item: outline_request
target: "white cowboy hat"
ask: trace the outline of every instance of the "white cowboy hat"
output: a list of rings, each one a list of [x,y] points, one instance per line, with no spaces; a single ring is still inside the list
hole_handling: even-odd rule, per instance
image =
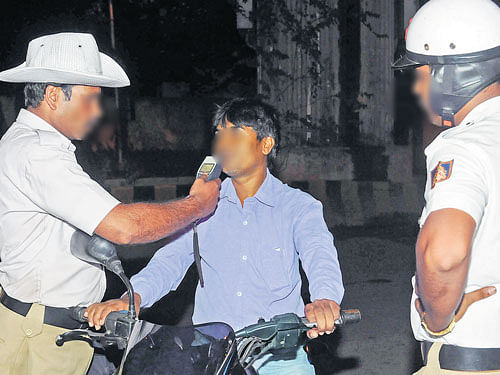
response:
[[[0,72],[0,81],[24,83],[47,83],[81,85],[105,87],[122,87],[131,85],[129,79],[119,64],[110,57],[100,52],[93,35],[84,33],[60,33],[40,37],[33,40],[29,43],[25,62],[16,67]]]

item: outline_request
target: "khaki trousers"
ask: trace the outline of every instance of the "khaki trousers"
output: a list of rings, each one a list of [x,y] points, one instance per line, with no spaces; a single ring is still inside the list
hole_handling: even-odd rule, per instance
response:
[[[423,367],[413,375],[453,375],[463,375],[472,374],[476,375],[480,374],[487,375],[499,375],[500,371],[482,371],[478,372],[460,371],[455,371],[445,370],[440,368],[439,357],[439,353],[443,343],[434,343],[429,351],[428,356],[427,365]]]
[[[55,343],[56,337],[69,330],[43,324],[45,307],[38,304],[33,304],[26,317],[13,312],[0,303],[0,375],[85,375],[92,361],[93,350],[88,343],[80,341],[67,342],[60,348]]]

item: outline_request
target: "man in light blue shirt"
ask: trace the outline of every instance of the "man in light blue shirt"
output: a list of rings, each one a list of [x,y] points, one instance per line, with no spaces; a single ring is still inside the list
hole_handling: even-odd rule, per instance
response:
[[[277,136],[276,121],[272,109],[261,102],[244,99],[233,99],[217,109],[213,123],[216,129],[215,152],[221,160],[228,178],[222,183],[219,203],[215,213],[198,223],[200,249],[205,287],[197,286],[193,319],[194,324],[216,321],[226,322],[236,330],[256,322],[261,317],[268,319],[278,314],[292,312],[318,323],[318,328],[308,331],[309,338],[316,338],[320,334],[333,332],[335,319],[339,317],[340,305],[344,291],[341,273],[333,238],[324,221],[322,204],[307,193],[287,186],[271,174],[267,168],[268,158],[274,157]],[[189,226],[176,239],[159,250],[144,269],[131,278],[140,307],[149,307],[179,285],[193,261],[193,231]],[[267,355],[257,361],[255,366],[261,375],[270,374],[315,374],[303,350],[299,349],[294,358]],[[128,300],[125,295],[122,299],[91,306],[88,310],[89,322],[101,326],[108,311],[127,309]],[[305,306],[301,296],[301,277],[299,271],[299,259],[308,278],[312,303]]]

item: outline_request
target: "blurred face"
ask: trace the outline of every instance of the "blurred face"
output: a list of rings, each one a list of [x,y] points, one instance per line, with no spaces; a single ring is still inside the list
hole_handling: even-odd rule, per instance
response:
[[[59,86],[54,89],[59,92],[54,97],[55,111],[54,121],[56,126],[69,138],[79,140],[84,139],[96,125],[102,114],[100,99],[101,97],[101,89],[98,87],[94,87],[79,85],[72,86],[72,93],[70,101],[66,99],[64,93]]]
[[[259,141],[257,136],[257,132],[252,128],[247,126],[237,127],[227,120],[224,128],[221,123],[217,128],[215,136],[214,147],[214,152],[221,161],[223,166],[223,171],[228,175],[232,177],[242,176],[250,173],[260,167],[267,167],[267,157],[274,146],[275,140],[271,137],[266,137]]]
[[[430,120],[434,125],[441,126],[441,116],[434,113],[431,108],[430,101],[431,80],[430,69],[430,65],[424,65],[416,69],[416,76],[415,81],[413,87],[413,91],[418,98],[422,107],[428,115]]]

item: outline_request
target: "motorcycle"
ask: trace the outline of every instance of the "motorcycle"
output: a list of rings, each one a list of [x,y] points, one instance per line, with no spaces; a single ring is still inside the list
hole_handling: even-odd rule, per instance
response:
[[[68,331],[56,338],[56,345],[61,346],[67,342],[77,340],[88,342],[92,347],[105,349],[111,347],[124,351],[120,366],[116,369],[115,374],[130,375],[146,374],[151,375],[259,375],[253,366],[256,361],[267,353],[282,353],[287,350],[292,351],[305,343],[307,331],[316,325],[292,313],[288,313],[275,316],[268,321],[261,319],[255,324],[246,327],[235,332],[228,324],[217,322],[183,327],[158,325],[138,319],[135,308],[133,287],[123,270],[114,245],[110,242],[95,235],[91,237],[78,230],[73,236],[71,242],[71,252],[77,257],[85,261],[102,265],[119,276],[126,286],[129,297],[129,310],[112,312],[106,317],[103,330],[79,329]],[[360,310],[341,310],[340,318],[335,321],[335,326],[339,327],[361,321]],[[87,307],[72,307],[71,312],[73,319],[83,323],[88,320],[83,316]]]

